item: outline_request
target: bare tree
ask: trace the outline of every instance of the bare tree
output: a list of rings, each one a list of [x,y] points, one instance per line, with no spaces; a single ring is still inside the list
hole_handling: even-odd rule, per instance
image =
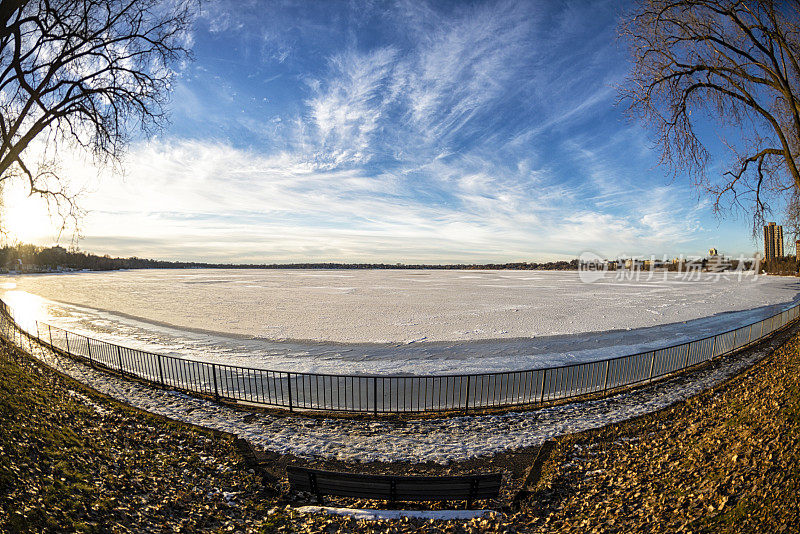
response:
[[[0,184],[14,177],[25,178],[31,192],[55,201],[60,211],[65,207],[69,215],[75,215],[75,203],[58,171],[58,151],[65,146],[84,148],[102,163],[119,161],[132,129],[140,126],[146,132],[162,126],[175,64],[189,58],[187,31],[191,22],[192,4],[186,0],[0,0]]]
[[[630,45],[634,68],[621,92],[632,116],[640,119],[655,132],[655,141],[663,162],[676,174],[686,172],[693,178],[697,186],[713,198],[715,210],[740,207],[754,215],[754,231],[762,224],[772,201],[788,207],[787,215],[800,214],[796,204],[800,190],[800,4],[795,0],[780,2],[764,0],[640,0],[631,16],[625,18],[620,26],[620,34]],[[698,119],[713,118],[722,128],[715,132],[731,150],[732,159],[726,171],[713,176],[708,172],[709,152],[698,134]]]

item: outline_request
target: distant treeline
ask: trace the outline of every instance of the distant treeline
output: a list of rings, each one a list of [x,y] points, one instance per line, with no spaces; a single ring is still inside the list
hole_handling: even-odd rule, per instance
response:
[[[228,269],[436,269],[548,270],[578,270],[579,260],[547,262],[521,262],[478,264],[417,264],[355,263],[313,263],[309,262],[281,264],[228,264],[155,260],[135,257],[123,258],[113,258],[108,255],[101,256],[58,246],[44,248],[33,245],[22,244],[0,248],[0,270],[11,270],[29,272],[40,272],[60,270],[107,270],[156,268],[161,269],[209,268]],[[777,274],[797,274],[798,266],[794,256],[786,256],[761,265],[761,271]],[[699,260],[703,270],[737,270],[738,260],[726,261],[716,269],[705,259]],[[672,271],[682,271],[687,270],[686,263],[665,263],[655,267]],[[617,262],[604,262],[608,269],[617,270]],[[638,269],[649,270],[650,265],[642,265]],[[748,268],[752,268],[752,261],[746,263]]]
[[[795,256],[783,256],[762,265],[764,271],[771,274],[786,275],[798,275],[798,263]]]
[[[4,267],[7,270],[20,270],[28,271],[66,269],[112,270],[125,269],[158,268],[185,268],[205,266],[205,264],[189,262],[176,262],[137,258],[113,258],[108,255],[101,256],[76,250],[69,250],[59,246],[45,248],[26,244],[11,246],[0,247],[0,268]]]
[[[135,257],[123,258],[113,258],[108,255],[100,256],[90,253],[74,250],[69,250],[59,246],[45,248],[26,244],[0,247],[0,268],[7,270],[19,270],[31,272],[63,269],[78,270],[107,270],[155,268],[167,269],[204,268],[237,269],[527,269],[550,270],[577,270],[579,260],[537,263],[521,262],[497,264],[450,264],[446,265],[426,264],[347,263],[300,263],[278,264],[227,264],[196,262],[182,262],[147,259]]]

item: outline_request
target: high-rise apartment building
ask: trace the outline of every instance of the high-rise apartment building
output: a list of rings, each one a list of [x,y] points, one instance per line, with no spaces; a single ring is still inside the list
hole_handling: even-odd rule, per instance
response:
[[[779,257],[784,256],[783,239],[783,233],[782,226],[778,225],[774,222],[770,222],[768,225],[764,226],[764,251],[765,261],[772,261]]]

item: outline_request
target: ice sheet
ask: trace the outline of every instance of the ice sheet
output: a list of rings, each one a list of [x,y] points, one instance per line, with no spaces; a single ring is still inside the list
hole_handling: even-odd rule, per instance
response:
[[[307,271],[301,270],[142,270],[134,271],[5,277],[0,282],[14,282],[18,289],[50,299],[185,328],[277,340],[306,340],[352,343],[402,343],[546,336],[635,328],[685,321],[730,311],[738,311],[791,301],[798,292],[798,279],[769,277],[721,280],[711,276],[689,282],[674,274],[655,273],[652,280],[617,280],[611,275],[593,284],[582,284],[577,272],[388,270]]]

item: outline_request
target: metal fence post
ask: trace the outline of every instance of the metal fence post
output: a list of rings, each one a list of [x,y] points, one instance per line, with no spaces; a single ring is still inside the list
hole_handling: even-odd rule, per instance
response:
[[[291,377],[290,373],[287,373],[288,392],[289,402],[289,412],[293,411],[293,406],[292,385]]]
[[[87,351],[89,359],[90,365],[92,367],[94,367],[94,364],[91,351],[90,341],[88,337],[86,338],[87,346]]]
[[[219,401],[219,396],[217,380],[216,371],[216,364],[213,363],[211,364],[214,388],[215,398],[216,401]]]
[[[653,376],[655,357],[656,351],[653,351],[652,353],[650,369],[649,376],[649,382],[652,382]]]
[[[50,341],[51,348],[54,347],[53,342],[51,325],[49,323],[48,326],[48,330]]]
[[[160,381],[162,386],[166,386],[164,379],[162,363],[162,356],[159,354],[157,354],[157,362],[158,364]]]
[[[71,356],[71,352],[69,346],[68,332],[65,330],[66,349],[67,354]]]
[[[373,412],[376,416],[378,412],[378,407],[377,386],[377,377],[373,376]]]
[[[543,374],[541,392],[540,400],[540,404],[544,402],[545,389],[547,372],[548,368],[545,368]]]
[[[609,359],[610,360],[606,360],[606,370],[603,391],[607,391],[610,371],[610,364],[611,360]]]
[[[465,396],[465,400],[464,411],[468,413],[469,403],[469,395],[471,379],[471,375],[467,375],[467,382]]]
[[[120,347],[119,345],[116,345],[116,353],[117,351],[119,369],[120,373],[124,375],[124,372],[122,362]]]

